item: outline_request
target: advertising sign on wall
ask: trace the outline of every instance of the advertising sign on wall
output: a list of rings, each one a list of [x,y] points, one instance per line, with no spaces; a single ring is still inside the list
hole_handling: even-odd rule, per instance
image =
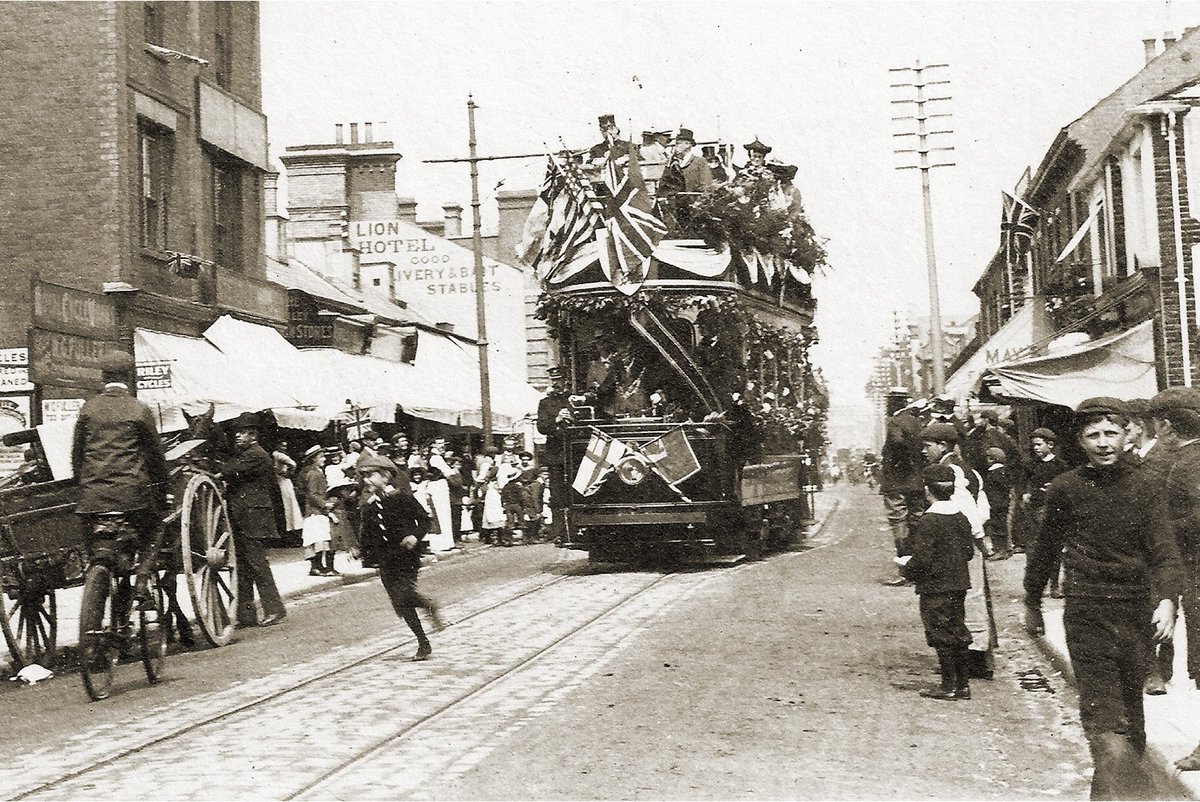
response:
[[[77,388],[100,389],[104,384],[101,369],[101,360],[111,345],[104,341],[98,341],[89,337],[46,330],[30,329],[29,362],[29,379],[35,383]]]
[[[34,389],[28,375],[28,348],[14,348],[0,349],[0,393],[19,392],[28,392]]]
[[[13,432],[24,430],[30,427],[30,396],[9,396],[0,398],[0,436]],[[5,476],[16,471],[23,464],[26,446],[0,446],[0,476]]]
[[[77,399],[44,399],[41,404],[41,419],[43,424],[58,423],[72,421],[76,419],[85,399],[79,398]]]

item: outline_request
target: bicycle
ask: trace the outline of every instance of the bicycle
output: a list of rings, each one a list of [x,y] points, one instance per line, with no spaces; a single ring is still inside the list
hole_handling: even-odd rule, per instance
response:
[[[92,556],[85,578],[81,605],[79,642],[82,682],[91,701],[101,701],[110,695],[116,667],[122,656],[132,653],[135,643],[149,681],[153,685],[161,678],[166,645],[163,629],[163,593],[157,572],[151,572],[147,584],[147,600],[138,604],[135,627],[132,618],[135,598],[129,579],[137,563],[138,532],[121,512],[99,515],[90,525],[93,539]]]

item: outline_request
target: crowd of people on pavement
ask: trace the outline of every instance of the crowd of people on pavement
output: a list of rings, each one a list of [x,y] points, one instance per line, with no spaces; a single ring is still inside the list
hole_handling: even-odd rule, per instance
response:
[[[969,421],[955,415],[953,399],[918,400],[893,398],[886,425],[881,486],[901,576],[887,584],[915,584],[927,643],[937,651],[943,683],[921,694],[941,701],[971,698],[961,654],[971,637],[963,623],[963,598],[971,583],[965,567],[978,551],[993,561],[1026,551],[1024,582],[1027,630],[1036,637],[1044,636],[1043,594],[1063,599],[1066,644],[1078,688],[1082,723],[1093,757],[1092,799],[1149,799],[1154,785],[1141,760],[1146,741],[1143,695],[1167,694],[1174,658],[1173,639],[1177,614],[1181,609],[1187,637],[1188,688],[1200,680],[1200,390],[1172,387],[1149,399],[1126,401],[1101,396],[1081,402],[1057,433],[1043,426],[1030,432],[1028,453],[1018,446],[1009,420],[988,408],[974,413]],[[1200,748],[1175,763],[1179,770],[1200,770]],[[1059,444],[1077,446],[1081,457],[1073,467],[1059,452]]]

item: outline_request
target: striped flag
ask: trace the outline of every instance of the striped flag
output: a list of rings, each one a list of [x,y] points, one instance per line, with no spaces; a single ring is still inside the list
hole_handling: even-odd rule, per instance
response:
[[[625,444],[595,428],[571,487],[582,496],[591,496],[596,492],[621,459],[629,450]]]
[[[1040,213],[1020,199],[1002,190],[1003,215],[1001,225],[1001,236],[1006,255],[1006,263],[1011,264],[1029,248]]]

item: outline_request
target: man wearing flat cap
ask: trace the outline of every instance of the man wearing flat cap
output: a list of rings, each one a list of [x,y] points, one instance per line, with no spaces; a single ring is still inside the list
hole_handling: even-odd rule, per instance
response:
[[[991,553],[990,545],[985,541],[984,523],[989,516],[990,510],[982,490],[981,476],[963,460],[958,450],[959,433],[955,426],[949,423],[934,422],[927,425],[920,434],[927,464],[949,465],[956,475],[955,492],[951,500],[958,505],[970,523],[973,535],[982,552],[986,555]]]
[[[562,429],[572,418],[562,371],[558,366],[551,366],[547,371],[550,385],[545,396],[538,403],[537,430],[545,436],[545,448],[540,462],[550,470],[550,505],[552,513],[551,533],[556,541],[565,537],[564,516],[568,498],[565,469],[565,442]]]
[[[1045,634],[1040,605],[1043,591],[1062,558],[1066,568],[1064,622],[1067,646],[1079,693],[1081,722],[1094,760],[1091,799],[1150,799],[1154,787],[1140,760],[1145,744],[1143,685],[1146,676],[1145,629],[1152,626],[1156,641],[1170,640],[1174,629],[1176,600],[1183,589],[1183,570],[1163,495],[1122,454],[1125,439],[1126,409],[1123,401],[1100,396],[1082,402],[1076,410],[1075,431],[1088,463],[1055,477],[1047,490],[1045,518],[1027,563],[1024,580],[1027,628],[1034,637]]]
[[[148,600],[148,579],[155,566],[162,539],[162,517],[166,510],[168,469],[152,411],[147,405],[134,398],[130,389],[135,369],[133,356],[125,352],[113,351],[102,356],[101,372],[105,384],[101,393],[87,400],[81,408],[73,430],[72,465],[81,492],[75,511],[85,518],[85,536],[91,541],[96,515],[107,513],[124,513],[125,520],[138,534],[138,560],[134,595],[140,604]]]
[[[880,489],[888,522],[891,529],[896,557],[902,557],[907,553],[910,534],[925,509],[926,503],[921,476],[924,461],[920,437],[923,426],[914,413],[914,405],[906,403],[909,395],[901,389],[889,393],[886,401],[888,416],[885,422],[885,437],[881,452]],[[902,575],[885,583],[896,586],[909,584]]]
[[[286,618],[286,610],[277,588],[267,557],[264,541],[277,537],[272,497],[274,473],[271,458],[258,442],[262,423],[258,415],[244,412],[230,424],[235,440],[235,454],[221,465],[219,473],[226,485],[226,499],[235,540],[238,574],[237,624],[242,627],[259,625],[254,596],[256,588],[262,602],[264,615],[260,625],[271,626]]]

